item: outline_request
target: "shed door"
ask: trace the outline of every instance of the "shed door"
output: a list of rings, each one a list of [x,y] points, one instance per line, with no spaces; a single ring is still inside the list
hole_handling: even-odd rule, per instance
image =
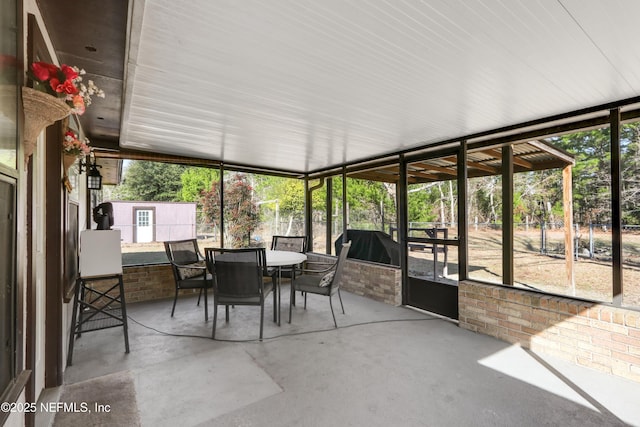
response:
[[[135,225],[136,229],[135,236],[135,241],[138,243],[152,242],[154,239],[153,227],[154,225],[154,211],[151,209],[135,209]]]

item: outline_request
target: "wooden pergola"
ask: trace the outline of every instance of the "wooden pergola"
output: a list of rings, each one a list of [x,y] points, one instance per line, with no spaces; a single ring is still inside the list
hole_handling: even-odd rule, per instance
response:
[[[544,139],[522,142],[516,142],[511,145],[513,156],[512,160],[513,168],[513,173],[517,173],[555,169],[562,169],[563,206],[565,230],[564,240],[565,246],[566,277],[567,283],[575,294],[572,189],[572,168],[575,164],[574,156],[567,152],[554,146],[548,141]],[[406,172],[407,184],[423,183],[454,180],[458,177],[457,155],[451,155],[443,157],[421,160],[408,163]],[[466,166],[468,178],[498,175],[502,174],[503,152],[500,146],[471,149],[467,152]],[[352,178],[391,183],[398,183],[400,179],[400,166],[398,162],[352,171],[347,171],[346,175]]]
[[[543,138],[539,140],[516,143],[513,146],[513,155],[514,173],[562,168],[576,164],[574,157],[569,153],[554,146]],[[407,173],[408,184],[451,180],[456,178],[458,171],[456,155],[410,163]],[[468,178],[497,175],[501,174],[502,152],[499,146],[474,150],[469,150],[466,163]],[[398,181],[400,176],[399,165],[395,163],[346,173],[349,177],[374,181],[393,183]]]

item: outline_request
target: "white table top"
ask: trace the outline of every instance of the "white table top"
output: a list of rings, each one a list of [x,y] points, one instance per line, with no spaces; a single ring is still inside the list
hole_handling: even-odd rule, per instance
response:
[[[301,253],[288,251],[274,250],[266,250],[266,258],[267,266],[271,267],[280,266],[289,266],[299,264],[307,260],[307,256]]]

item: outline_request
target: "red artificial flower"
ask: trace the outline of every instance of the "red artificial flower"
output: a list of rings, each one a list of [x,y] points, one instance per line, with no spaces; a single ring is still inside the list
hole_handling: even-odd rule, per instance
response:
[[[34,75],[38,80],[43,81],[47,81],[53,76],[57,75],[58,69],[55,65],[42,62],[34,62],[31,67]]]
[[[64,63],[61,67],[61,71],[63,72],[66,77],[67,80],[72,80],[78,77],[78,72],[77,72],[71,67],[65,64]]]
[[[78,93],[78,90],[71,80],[66,80],[62,83],[60,83],[59,79],[54,77],[55,78],[51,78],[50,83],[51,88],[57,93],[76,94]]]
[[[60,83],[59,79],[55,78],[52,78],[49,83],[50,83],[51,88],[56,92],[62,92],[57,90],[60,85]]]
[[[66,80],[63,85],[64,87],[64,92],[68,94],[74,95],[78,93],[79,91],[77,87],[75,85],[71,80]]]
[[[35,85],[34,89],[42,91],[62,99],[72,108],[72,112],[79,115],[84,113],[87,105],[91,103],[91,95],[95,95],[104,98],[104,92],[96,87],[90,79],[88,88],[81,86],[83,90],[76,86],[76,82],[82,80],[79,75],[85,71],[65,64],[60,67],[46,62],[33,62],[30,67],[30,71],[26,74],[39,84]],[[0,55],[0,66],[7,62],[4,56]]]

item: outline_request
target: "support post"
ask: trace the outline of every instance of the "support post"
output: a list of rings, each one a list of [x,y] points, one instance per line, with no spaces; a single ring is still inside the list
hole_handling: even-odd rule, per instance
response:
[[[344,243],[348,242],[347,230],[348,228],[348,217],[347,194],[347,183],[346,166],[342,166],[342,176],[343,184],[342,189],[343,223],[343,241]]]
[[[622,254],[622,222],[621,218],[622,208],[622,189],[621,185],[622,179],[621,166],[620,125],[620,108],[611,110],[610,117],[611,187],[611,214],[612,222],[611,226],[612,238],[613,284],[613,304],[619,307],[622,303],[623,295]]]
[[[408,304],[409,277],[408,272],[408,250],[407,246],[408,226],[408,217],[407,174],[406,172],[407,166],[404,155],[400,155],[399,162],[399,178],[397,186],[397,191],[398,221],[397,225],[398,229],[397,240],[399,244],[400,252],[400,268],[402,276],[402,304]]]
[[[220,181],[219,179],[220,193],[220,222],[219,220],[220,228],[220,247],[224,249],[224,167],[222,163],[219,165]]]
[[[563,170],[563,199],[564,221],[564,233],[566,276],[566,282],[570,289],[571,295],[575,296],[576,292],[575,288],[574,265],[574,257],[573,222],[572,193],[572,165],[568,165]]]
[[[514,250],[513,213],[513,199],[513,149],[511,145],[507,145],[502,148],[502,199],[503,203],[502,222],[503,262],[502,270],[503,272],[503,284],[513,286],[514,280],[513,258]]]
[[[332,249],[333,209],[333,178],[329,177],[326,181],[326,230],[325,234],[326,238],[326,246],[325,253],[331,254]]]
[[[312,215],[313,210],[312,201],[312,191],[309,186],[309,176],[305,174],[304,183],[305,205],[305,234],[307,237],[306,247],[309,252],[313,252],[313,238]]]
[[[594,234],[594,224],[590,222],[589,227],[589,258],[592,259],[595,257],[595,253]]]
[[[457,178],[458,200],[458,238],[459,242],[458,251],[458,259],[459,281],[463,281],[468,279],[468,253],[467,238],[469,226],[467,198],[467,183],[468,179],[467,158],[467,142],[465,140],[461,142],[461,147],[458,153],[457,164]]]

